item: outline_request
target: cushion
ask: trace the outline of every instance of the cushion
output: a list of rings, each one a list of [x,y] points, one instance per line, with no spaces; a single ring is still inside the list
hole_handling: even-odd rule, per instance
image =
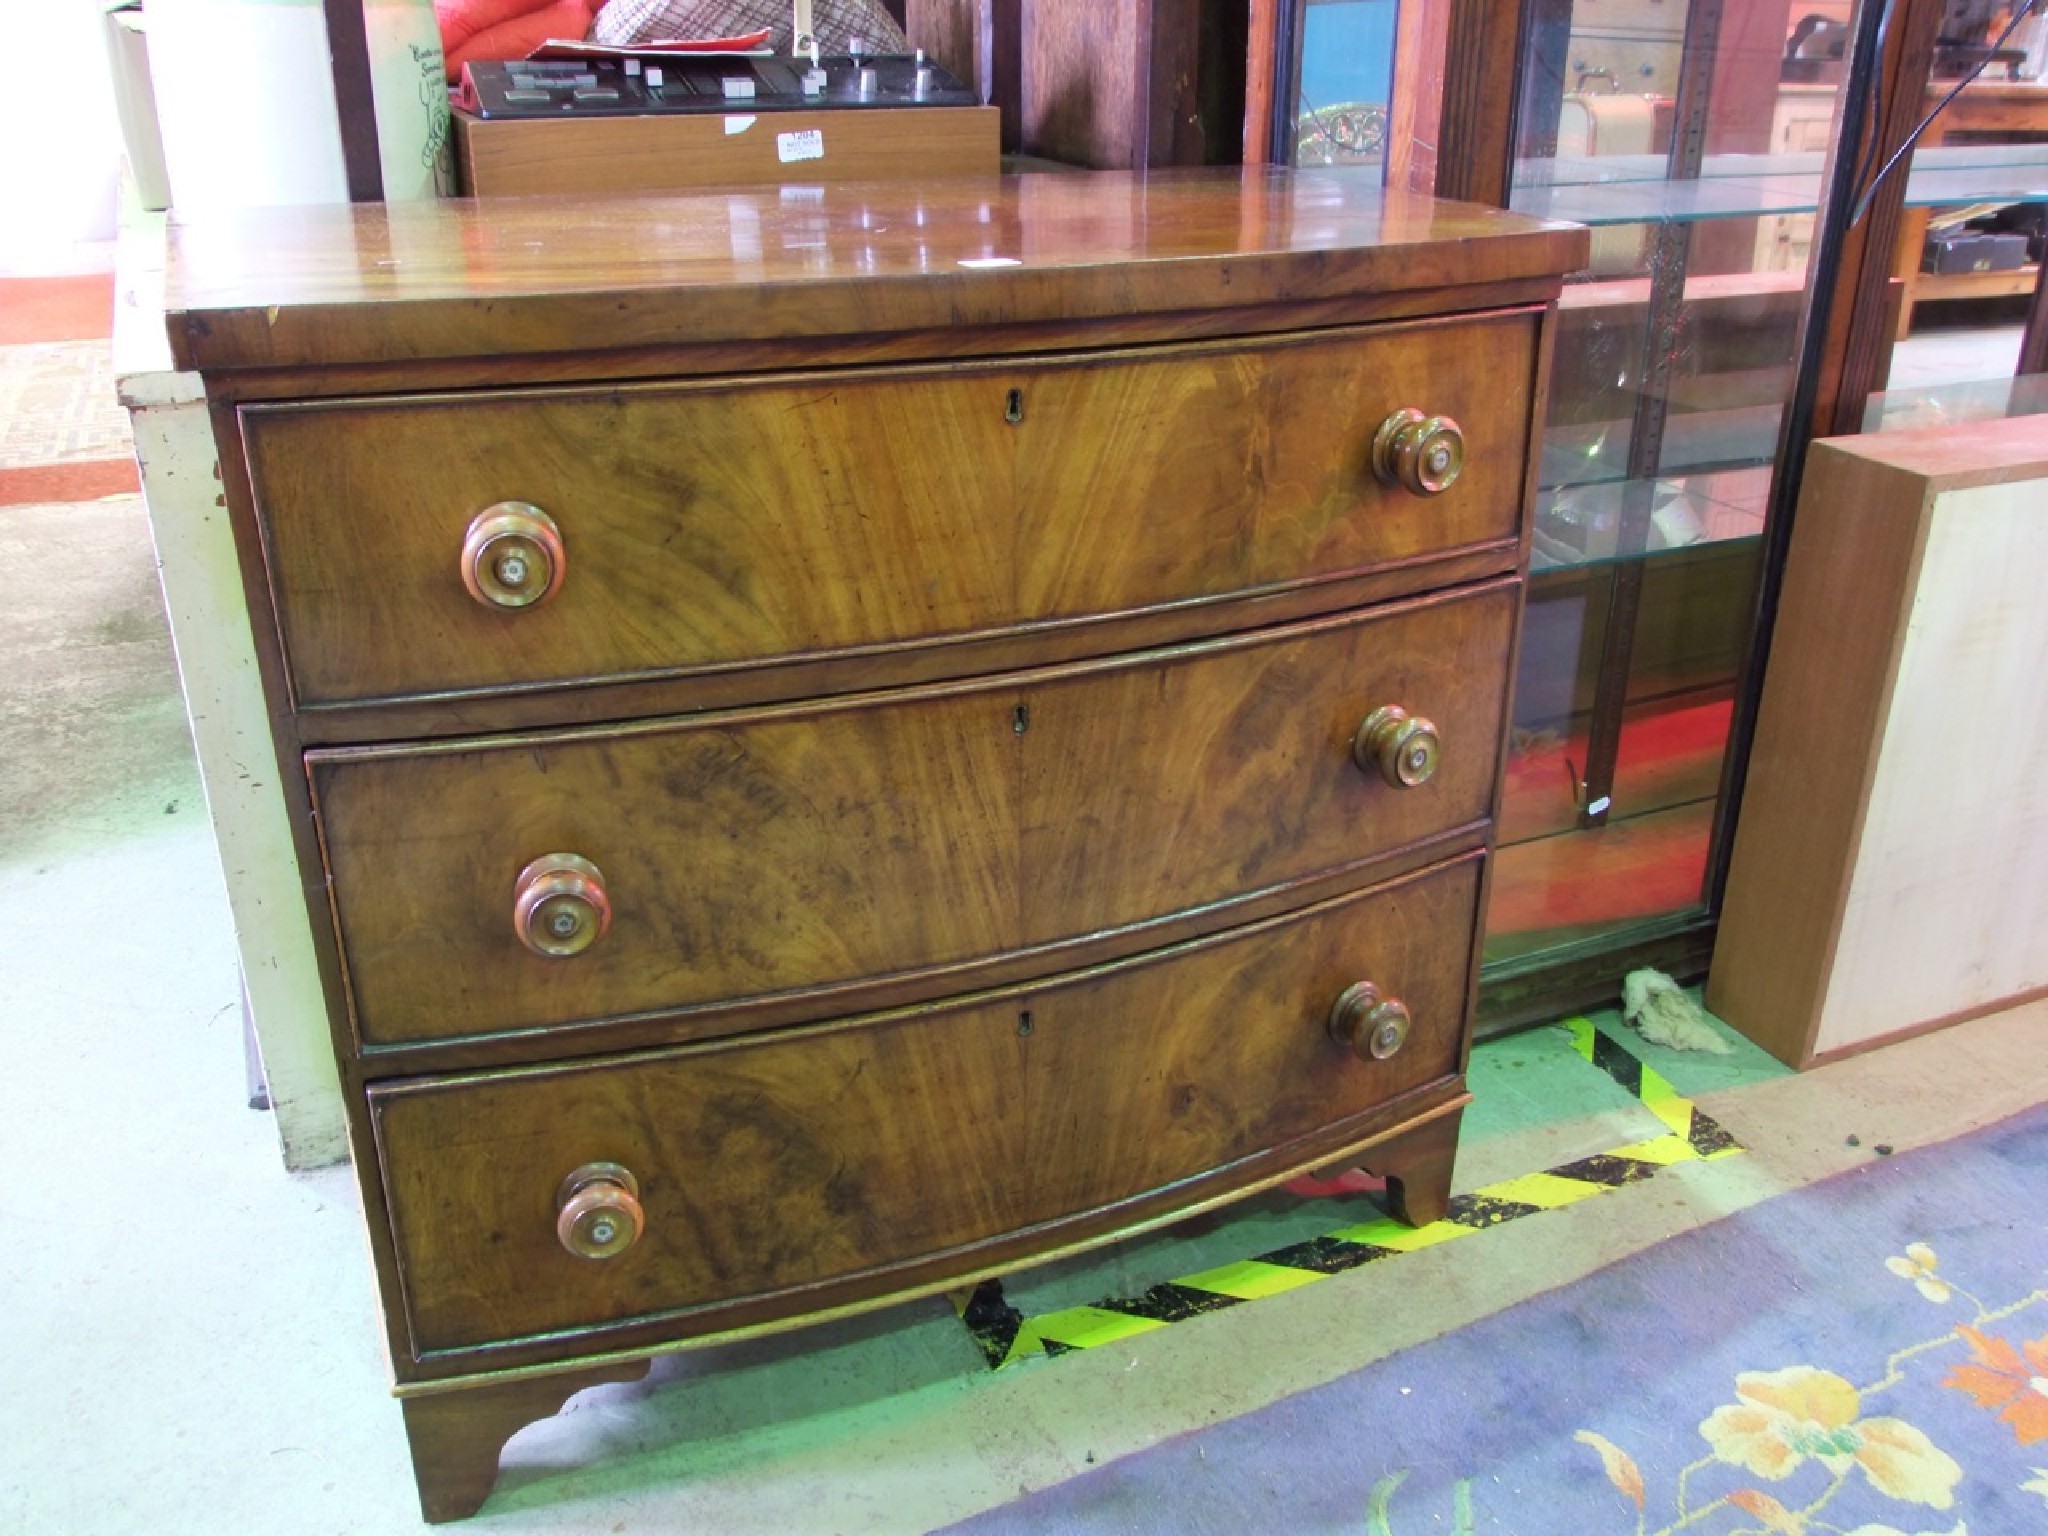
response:
[[[786,55],[792,46],[793,8],[789,0],[608,0],[598,12],[589,34],[591,41],[616,46],[673,38],[714,38],[738,36],[766,28],[771,30],[769,46]],[[878,0],[812,0],[812,19],[822,53],[846,53],[851,39],[861,38],[868,53],[903,54],[911,51],[905,35]]]

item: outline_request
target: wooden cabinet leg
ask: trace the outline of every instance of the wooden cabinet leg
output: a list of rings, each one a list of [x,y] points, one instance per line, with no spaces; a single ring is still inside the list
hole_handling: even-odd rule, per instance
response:
[[[576,1392],[599,1383],[636,1381],[645,1376],[651,1362],[642,1359],[548,1375],[456,1388],[401,1399],[423,1518],[432,1524],[468,1518],[480,1509],[495,1485],[502,1446],[523,1426],[553,1416]]]
[[[1408,1225],[1420,1227],[1444,1218],[1448,1205],[1463,1106],[1369,1148],[1358,1161],[1363,1168],[1386,1179],[1386,1200],[1392,1216]]]

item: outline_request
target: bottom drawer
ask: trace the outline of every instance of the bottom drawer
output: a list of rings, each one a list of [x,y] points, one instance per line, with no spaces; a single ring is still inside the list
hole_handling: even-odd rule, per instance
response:
[[[935,1006],[623,1058],[375,1085],[369,1095],[415,1355],[644,1322],[684,1336],[867,1300],[1112,1232],[1145,1215],[1251,1184],[1336,1147],[1325,1130],[1459,1071],[1482,855],[1474,854],[1396,882],[1211,938],[1065,976]],[[1365,980],[1404,1002],[1412,1022],[1404,1043],[1383,1060],[1339,1042],[1329,1028],[1334,1001]],[[616,1247],[609,1258],[572,1255],[560,1231],[565,1175],[597,1163],[631,1173],[637,1213],[605,1184],[587,1186],[584,1240]],[[1171,1188],[1218,1170],[1197,1192]]]

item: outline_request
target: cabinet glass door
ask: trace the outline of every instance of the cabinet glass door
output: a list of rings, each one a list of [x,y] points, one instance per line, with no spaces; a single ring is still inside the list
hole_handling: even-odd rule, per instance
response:
[[[1614,993],[1624,971],[1642,963],[1697,976],[1711,951],[1719,852],[1728,848],[1728,746],[1759,686],[1751,665],[1773,506],[1783,504],[1778,456],[1807,306],[1818,207],[1838,139],[1848,52],[1872,0],[1523,0],[1511,207],[1592,226],[1592,262],[1568,282],[1560,304],[1535,500],[1532,564],[1482,972],[1481,1029],[1501,1029]],[[1893,387],[1870,401],[1869,429],[2048,407],[2048,302],[2034,298],[2032,328],[1965,342],[1929,372],[1921,348],[1981,290],[2024,311],[2048,251],[2048,220],[2010,204],[2048,204],[2048,23],[2002,37],[2011,8],[1949,6],[1924,107],[1932,112],[1972,67],[1989,62],[1897,169],[1908,214],[1894,272],[1903,299],[1896,328],[1855,324],[1903,343],[1871,375]],[[1979,275],[1941,268],[1925,233],[1970,222],[1997,204],[2008,223],[2035,229],[2020,265]],[[1857,186],[1868,190],[1879,166],[1856,166]]]
[[[1809,245],[1853,7],[1762,0],[1537,0],[1524,58],[1514,208],[1593,225],[1592,265],[1569,281],[1561,302],[1536,498],[1532,568],[1485,950],[1490,993],[1512,997],[1514,979],[1573,962],[1596,964],[1635,943],[1703,927],[1725,747],[1754,620],[1762,533],[1804,304]]]

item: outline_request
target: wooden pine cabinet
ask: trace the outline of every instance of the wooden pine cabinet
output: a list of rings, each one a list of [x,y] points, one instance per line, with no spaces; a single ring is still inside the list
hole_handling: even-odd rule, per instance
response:
[[[1838,86],[1827,84],[1781,84],[1773,114],[1769,153],[1776,155],[1825,153],[1832,141]],[[1782,213],[1759,218],[1754,268],[1758,272],[1787,272],[1803,274],[1808,265],[1816,218],[1814,213]]]
[[[1527,537],[1527,488],[1552,300],[1586,246],[1577,228],[1393,195],[1347,177],[1234,171],[1153,177],[1114,174],[666,199],[307,209],[176,231],[169,308],[178,362],[204,374],[311,905],[399,1391],[428,1518],[474,1512],[514,1429],[662,1351],[953,1287],[1339,1162],[1385,1172],[1398,1210],[1429,1220],[1448,1198]]]

